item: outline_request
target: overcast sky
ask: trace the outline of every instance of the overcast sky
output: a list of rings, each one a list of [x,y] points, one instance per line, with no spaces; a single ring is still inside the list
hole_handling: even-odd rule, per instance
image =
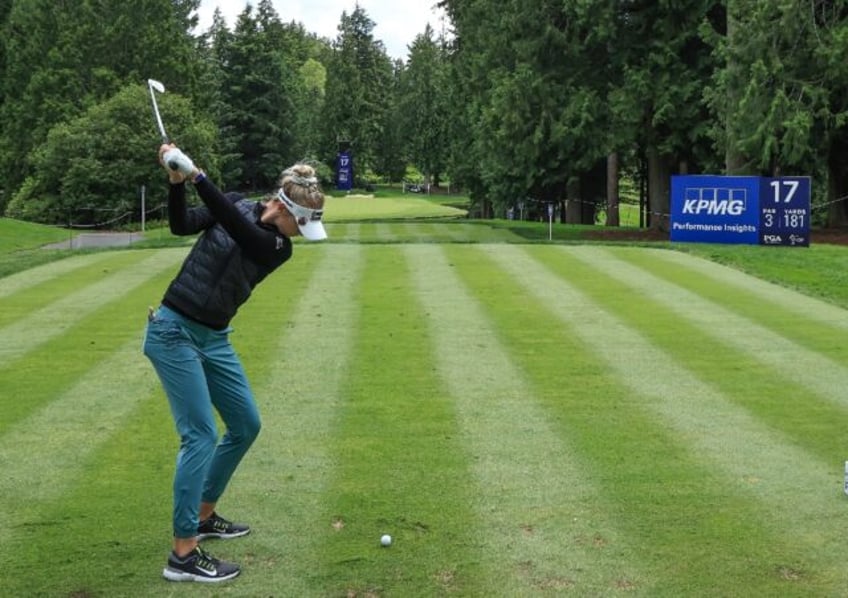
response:
[[[359,0],[358,4],[375,24],[373,35],[375,39],[383,42],[390,57],[407,60],[408,47],[417,35],[423,32],[428,21],[437,34],[441,31],[443,11],[433,8],[437,0]],[[283,22],[297,21],[303,23],[305,30],[333,40],[337,37],[342,12],[353,13],[357,0],[273,0],[274,5]],[[202,0],[198,13],[200,30],[204,31],[209,28],[215,8],[220,8],[231,29],[237,16],[243,11],[247,2],[243,0]],[[249,2],[256,9],[257,0]]]

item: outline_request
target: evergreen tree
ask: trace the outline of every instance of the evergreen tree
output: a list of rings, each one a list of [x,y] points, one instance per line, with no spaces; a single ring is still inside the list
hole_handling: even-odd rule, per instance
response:
[[[480,185],[498,213],[529,198],[544,202],[560,202],[566,195],[566,189],[607,155],[609,146],[607,124],[606,83],[598,64],[604,59],[606,49],[592,30],[567,7],[540,0],[507,3],[496,6],[482,0],[474,2],[446,2],[458,32],[457,73],[456,80],[467,86],[471,95],[466,118],[472,119],[465,128],[476,138],[473,147],[454,152],[454,163],[465,163],[465,171],[480,169]],[[594,208],[577,187],[572,187],[572,205],[577,208],[570,222],[594,221]]]
[[[428,182],[438,185],[440,175],[445,171],[449,144],[447,139],[450,107],[448,96],[448,81],[446,53],[442,45],[435,40],[433,31],[428,23],[424,32],[415,38],[410,48],[408,64],[402,77],[403,83],[400,103],[402,112],[409,159],[425,176]]]
[[[848,221],[844,196],[848,193],[848,129],[845,125],[845,115],[848,111],[848,71],[844,63],[848,25],[848,6],[840,2],[777,3],[760,0],[734,0],[727,18],[742,34],[731,36],[720,47],[726,67],[715,74],[716,91],[711,97],[720,121],[727,123],[725,129],[716,128],[716,137],[727,144],[729,155],[738,156],[744,172],[769,175],[810,174],[825,184],[830,207],[827,217],[832,224],[843,224]],[[736,102],[721,102],[724,97],[734,98]],[[820,201],[824,201],[825,193],[819,193]]]
[[[227,65],[224,74],[224,86],[228,111],[222,123],[234,138],[236,153],[225,166],[226,171],[237,178],[233,183],[236,187],[247,190],[265,190],[275,185],[283,168],[299,158],[293,126],[298,121],[295,113],[296,97],[302,90],[297,70],[291,63],[283,26],[269,0],[261,0],[255,17],[250,5],[239,15],[227,54]]]
[[[327,67],[327,90],[323,116],[324,126],[323,155],[328,162],[333,162],[340,141],[350,142],[354,153],[355,173],[363,174],[376,165],[377,152],[380,145],[386,118],[385,111],[390,102],[389,94],[391,89],[392,65],[381,42],[373,40],[374,23],[363,9],[357,4],[352,14],[342,13],[338,36],[334,44],[334,51]]]
[[[200,54],[204,65],[204,84],[200,86],[200,99],[198,103],[218,125],[219,133],[219,141],[218,152],[221,157],[221,175],[220,184],[224,186],[234,185],[240,178],[242,164],[237,150],[238,140],[238,132],[231,123],[230,116],[232,109],[226,87],[227,73],[230,67],[233,36],[220,10],[216,7],[210,28],[200,37],[201,50]]]
[[[450,172],[452,180],[466,189],[472,201],[472,213],[485,217],[492,216],[492,204],[485,179],[488,155],[484,143],[488,133],[483,131],[483,120],[490,92],[489,73],[497,62],[491,55],[491,49],[508,48],[511,41],[496,27],[498,7],[484,0],[444,0],[438,5],[445,10],[454,25],[454,36],[450,58],[450,76],[449,95],[453,109],[450,124]]]
[[[699,36],[699,27],[714,14],[718,3],[710,0],[662,1],[658,3],[614,1],[563,3],[535,0],[494,3],[483,0],[445,0],[439,4],[447,10],[456,28],[454,60],[455,78],[463,87],[465,113],[459,127],[472,137],[470,142],[455,134],[454,165],[472,185],[472,193],[483,195],[500,210],[529,196],[547,203],[569,200],[562,211],[570,222],[594,223],[594,206],[606,194],[605,166],[612,151],[627,159],[641,147],[652,167],[652,211],[668,215],[668,176],[682,164],[704,165],[712,156],[707,125],[709,115],[701,96],[713,69],[711,49]]]
[[[406,148],[410,132],[406,126],[405,115],[400,99],[402,92],[401,86],[405,70],[403,62],[399,60],[394,62],[391,86],[386,95],[387,104],[383,113],[382,134],[379,139],[375,154],[374,172],[391,182],[401,181],[405,176],[408,162]]]
[[[319,155],[322,128],[321,117],[326,96],[327,74],[327,68],[318,60],[309,56],[300,66],[299,72],[303,87],[303,91],[298,109],[298,128],[299,138],[304,149],[304,155],[314,157]]]
[[[315,34],[307,33],[302,24],[292,22],[286,28],[290,49],[290,68],[297,72],[299,92],[294,98],[297,117],[295,125],[298,156],[307,159],[319,168],[319,172],[326,172],[327,166],[317,164],[319,160],[323,129],[321,120],[326,96],[327,74],[327,67],[332,51],[328,40],[318,38]]]
[[[648,210],[652,226],[666,227],[670,211],[670,178],[672,174],[701,171],[718,165],[709,133],[711,117],[703,97],[716,67],[712,49],[701,35],[701,27],[715,28],[724,20],[724,10],[719,0],[686,0],[682,2],[622,3],[617,7],[615,38],[617,46],[615,52],[622,72],[621,87],[612,94],[616,128],[625,140],[632,140],[646,159],[648,178]]]

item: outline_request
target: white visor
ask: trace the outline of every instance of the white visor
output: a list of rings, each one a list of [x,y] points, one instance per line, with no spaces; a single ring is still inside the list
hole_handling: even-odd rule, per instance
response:
[[[315,241],[323,240],[327,238],[327,234],[321,220],[323,213],[323,209],[313,209],[302,206],[296,203],[287,196],[281,187],[278,192],[277,197],[294,217],[302,236],[308,240]]]

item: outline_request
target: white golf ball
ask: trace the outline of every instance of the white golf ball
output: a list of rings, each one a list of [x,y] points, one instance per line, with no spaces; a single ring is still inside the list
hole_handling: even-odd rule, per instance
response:
[[[383,534],[380,540],[382,546],[387,547],[385,546],[390,546],[392,542],[392,537],[388,534]]]

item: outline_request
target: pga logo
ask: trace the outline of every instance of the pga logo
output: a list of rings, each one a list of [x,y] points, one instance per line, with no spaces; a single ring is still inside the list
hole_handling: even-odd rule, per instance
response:
[[[782,244],[782,239],[781,235],[765,234],[767,235],[763,235],[763,244],[769,245],[773,245]]]

